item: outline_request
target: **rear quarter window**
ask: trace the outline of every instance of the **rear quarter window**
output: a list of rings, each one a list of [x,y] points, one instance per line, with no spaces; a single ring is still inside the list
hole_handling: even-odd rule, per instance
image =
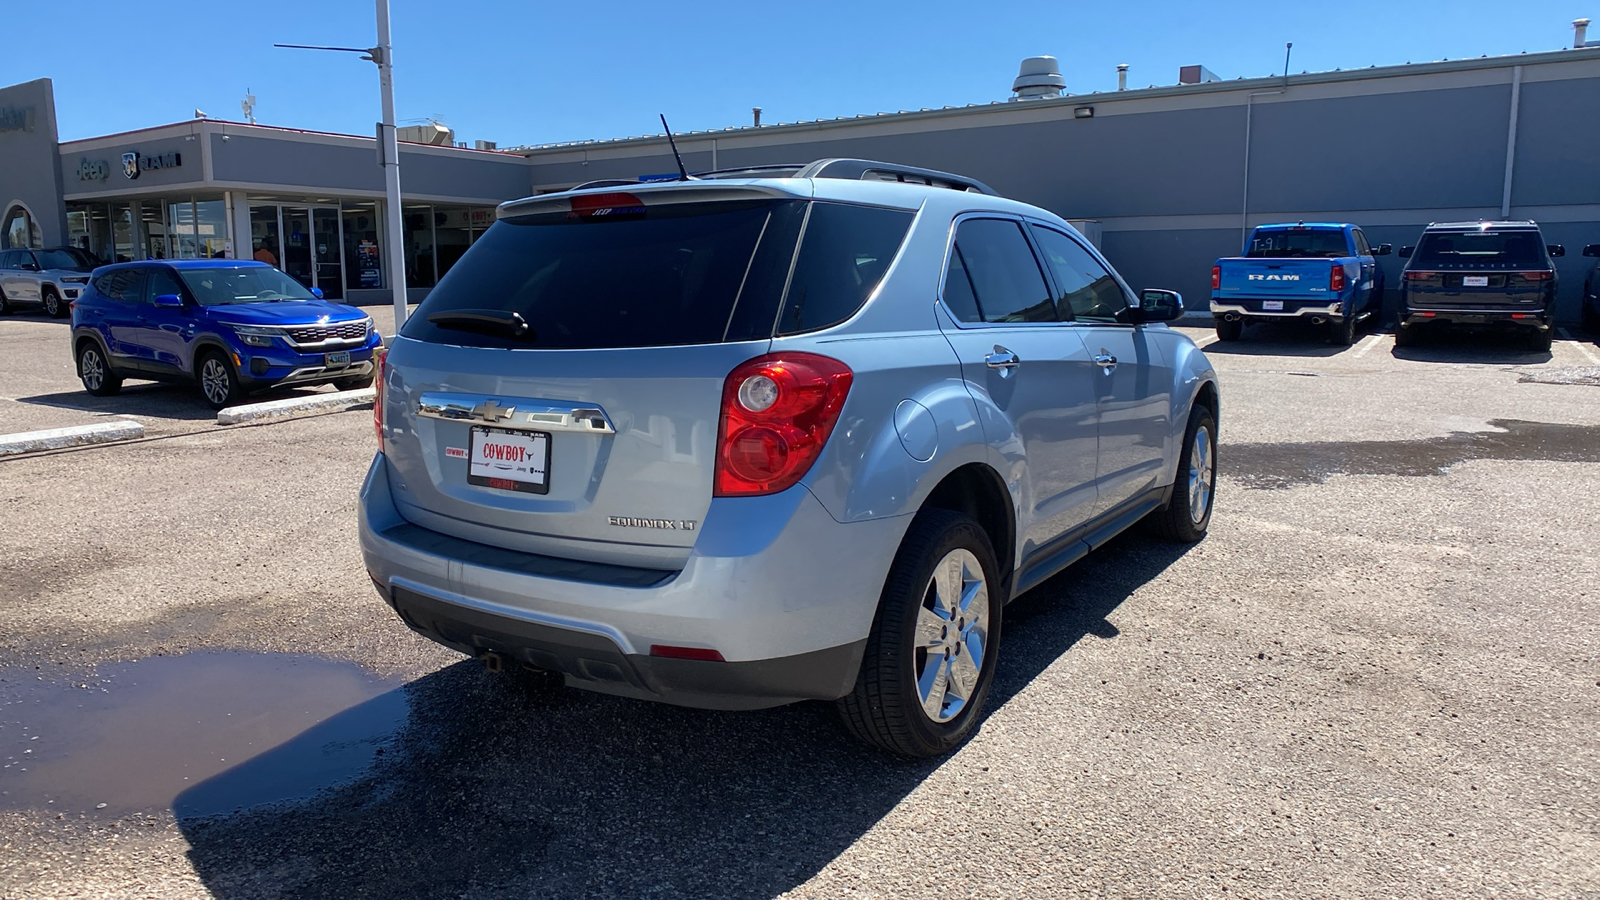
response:
[[[779,336],[821,329],[847,320],[865,304],[894,260],[915,215],[910,211],[816,201],[811,208],[777,329]]]

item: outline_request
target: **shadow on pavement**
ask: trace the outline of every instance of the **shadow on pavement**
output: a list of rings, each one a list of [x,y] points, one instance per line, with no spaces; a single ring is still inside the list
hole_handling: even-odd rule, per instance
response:
[[[127,383],[117,395],[99,398],[82,390],[61,392],[17,398],[17,402],[104,414],[138,416],[188,421],[214,420],[218,412],[206,404],[197,387],[190,384],[151,382]],[[283,388],[261,393],[246,395],[239,403],[246,404],[293,397],[308,396],[318,391],[311,388]]]
[[[857,840],[944,762],[895,760],[853,742],[838,724],[831,704],[812,703],[750,713],[722,713],[683,709],[566,690],[525,690],[465,660],[406,685],[409,721],[361,779],[301,803],[270,806],[213,818],[178,816],[195,868],[209,890],[221,898],[293,896],[346,898],[509,894],[544,897],[770,897],[802,884]],[[1187,548],[1134,537],[1119,540],[1010,606],[990,711],[996,710],[1087,634],[1110,639],[1118,632],[1106,619],[1132,592],[1176,561]],[[364,704],[190,790],[197,795],[229,795],[231,785],[284,774],[279,759],[340,741],[342,717],[364,717]],[[184,810],[188,791],[173,807]]]
[[[1352,348],[1333,345],[1327,342],[1328,326],[1315,326],[1308,322],[1294,322],[1274,323],[1270,322],[1247,325],[1238,341],[1214,341],[1204,348],[1206,354],[1224,354],[1242,356],[1276,356],[1331,357]],[[1369,323],[1364,323],[1357,333],[1358,343],[1371,329]]]
[[[1549,362],[1554,358],[1551,350],[1529,350],[1521,333],[1509,331],[1450,329],[1427,326],[1432,329],[1420,334],[1418,343],[1409,347],[1394,346],[1392,354],[1395,358],[1414,361],[1443,363],[1535,365]]]

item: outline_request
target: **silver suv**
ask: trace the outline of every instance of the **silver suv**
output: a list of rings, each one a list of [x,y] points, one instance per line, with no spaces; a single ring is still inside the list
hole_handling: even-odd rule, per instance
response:
[[[857,160],[825,160],[803,167],[718,173],[666,184],[608,183],[512,202],[406,323],[388,353],[375,410],[380,448],[362,487],[360,532],[367,569],[384,598],[413,630],[488,663],[560,674],[569,686],[696,707],[745,710],[809,699],[835,700],[853,733],[896,754],[930,757],[953,748],[974,730],[995,670],[1004,605],[1142,519],[1176,541],[1200,540],[1211,518],[1218,411],[1216,373],[1189,339],[1160,323],[1181,314],[1181,298],[1168,290],[1133,294],[1100,255],[1064,220],[955,175]]]
[[[86,251],[74,248],[51,248],[42,250],[14,249],[0,251],[0,314],[8,313],[20,303],[40,304],[51,317],[64,317],[69,313],[71,302],[77,298],[89,280],[90,272],[101,263]]]

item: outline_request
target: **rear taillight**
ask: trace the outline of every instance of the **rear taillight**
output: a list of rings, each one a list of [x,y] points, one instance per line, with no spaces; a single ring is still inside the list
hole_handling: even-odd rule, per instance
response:
[[[1530,281],[1544,281],[1551,280],[1553,276],[1553,272],[1549,271],[1527,271],[1523,272],[1510,273],[1515,277]]]
[[[1330,274],[1329,289],[1333,292],[1338,292],[1343,291],[1346,285],[1346,275],[1345,270],[1342,264],[1336,264],[1331,267]]]
[[[386,371],[386,361],[387,349],[380,346],[374,352],[375,371],[374,380],[375,394],[373,408],[373,416],[375,433],[377,438],[378,450],[381,454],[384,450],[383,416],[384,402],[384,383]]]
[[[1408,271],[1403,274],[1404,280],[1410,282],[1418,282],[1431,281],[1439,278],[1441,273],[1426,271]]]
[[[714,492],[715,496],[746,496],[776,493],[795,485],[809,470],[822,451],[838,419],[853,380],[853,372],[841,361],[810,353],[779,353],[758,357],[741,364],[725,379],[719,427]]]
[[[1211,273],[1211,286],[1212,290],[1220,290],[1220,266],[1213,266]]]

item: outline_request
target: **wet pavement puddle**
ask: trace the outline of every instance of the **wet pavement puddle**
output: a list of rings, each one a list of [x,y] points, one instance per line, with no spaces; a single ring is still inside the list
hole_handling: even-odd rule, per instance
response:
[[[180,818],[212,816],[269,803],[299,800],[358,777],[367,770],[408,718],[407,696],[396,682],[383,681],[352,664],[303,655],[201,652],[101,667],[96,675],[68,681],[40,670],[0,669],[0,808],[111,816],[170,807]],[[227,774],[248,761],[245,778]]]
[[[1444,474],[1454,465],[1473,459],[1600,462],[1600,425],[1549,424],[1514,420],[1495,420],[1489,424],[1502,431],[1480,432],[1457,432],[1445,437],[1411,441],[1333,442],[1224,444],[1218,455],[1220,473],[1250,488],[1276,489],[1325,481],[1331,474],[1423,476]]]

